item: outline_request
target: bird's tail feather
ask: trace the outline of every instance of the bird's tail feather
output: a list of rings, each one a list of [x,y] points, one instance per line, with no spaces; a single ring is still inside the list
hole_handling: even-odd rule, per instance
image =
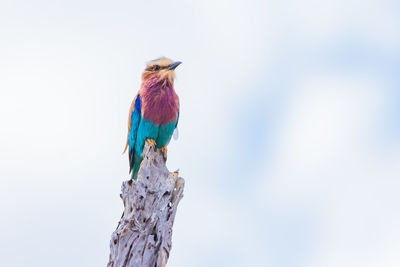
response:
[[[132,170],[132,174],[131,178],[135,180],[137,179],[137,177],[140,167],[141,163],[143,159],[143,158],[138,155],[134,152],[133,155],[133,162],[131,172]]]

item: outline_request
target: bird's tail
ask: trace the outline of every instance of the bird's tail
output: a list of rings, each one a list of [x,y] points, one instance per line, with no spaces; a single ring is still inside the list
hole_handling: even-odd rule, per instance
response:
[[[137,179],[137,177],[138,173],[133,171],[131,175],[131,179],[132,179],[136,181]]]
[[[141,163],[143,159],[142,157],[136,154],[136,152],[134,152],[133,155],[133,162],[131,170],[132,174],[131,175],[131,179],[136,180],[137,178]]]

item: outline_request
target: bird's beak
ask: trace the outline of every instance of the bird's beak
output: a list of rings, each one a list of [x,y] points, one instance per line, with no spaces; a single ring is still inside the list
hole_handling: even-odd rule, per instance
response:
[[[173,70],[183,62],[177,61],[172,63],[171,63],[168,68],[168,70]]]

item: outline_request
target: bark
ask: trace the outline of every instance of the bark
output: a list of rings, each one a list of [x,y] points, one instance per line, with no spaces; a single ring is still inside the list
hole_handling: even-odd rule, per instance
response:
[[[161,151],[157,150],[155,152],[154,146],[146,142],[143,153],[144,157],[140,169],[137,180],[129,180],[123,182],[121,195],[124,205],[124,212],[119,222],[117,229],[113,232],[110,243],[110,255],[107,267],[127,267],[140,266],[144,267],[165,266],[169,257],[171,246],[172,230],[176,212],[179,202],[183,196],[184,182],[183,178],[178,177],[178,172],[169,172],[167,168]]]

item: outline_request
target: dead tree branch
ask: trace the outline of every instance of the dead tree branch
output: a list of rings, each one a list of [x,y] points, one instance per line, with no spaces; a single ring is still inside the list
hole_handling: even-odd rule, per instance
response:
[[[124,212],[119,222],[117,229],[113,232],[110,243],[110,255],[107,267],[134,267],[138,266],[143,267],[165,266],[169,257],[171,246],[172,230],[175,216],[179,202],[183,196],[184,182],[183,178],[178,177],[178,172],[169,172],[166,166],[161,152],[146,142],[143,153],[144,157],[142,162],[137,181],[131,180],[123,182],[121,191],[121,195],[124,205]]]

